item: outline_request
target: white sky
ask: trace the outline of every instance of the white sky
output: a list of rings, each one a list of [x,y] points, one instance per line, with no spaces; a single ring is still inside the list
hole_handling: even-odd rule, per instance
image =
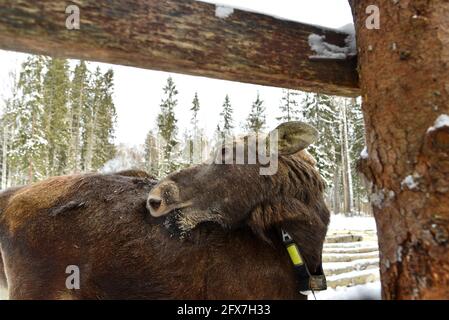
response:
[[[217,125],[221,108],[225,95],[229,93],[234,110],[235,127],[239,127],[244,122],[258,91],[265,102],[269,129],[274,127],[282,93],[282,89],[205,78],[188,76],[171,73],[179,92],[178,99],[177,115],[180,135],[189,127],[191,102],[197,90],[201,104],[200,119],[200,124],[210,136]],[[99,64],[103,70],[113,66],[115,74],[115,89],[114,100],[117,110],[118,117],[116,135],[116,143],[125,143],[131,145],[138,145],[143,144],[146,134],[150,129],[155,127],[155,121],[162,95],[162,89],[169,74],[163,72],[113,65],[94,63],[88,63],[92,70]],[[207,2],[218,3],[252,10],[292,20],[333,28],[337,28],[352,22],[351,12],[347,0],[216,0],[207,0]],[[10,71],[18,70],[26,55],[20,53],[10,52],[0,50],[0,96],[8,96],[8,75]]]

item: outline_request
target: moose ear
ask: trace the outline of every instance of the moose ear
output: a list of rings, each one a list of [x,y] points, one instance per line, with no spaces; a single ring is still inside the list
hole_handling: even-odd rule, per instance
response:
[[[274,130],[278,130],[278,148],[279,154],[284,155],[289,155],[294,154],[306,148],[317,141],[319,137],[318,131],[312,126],[302,122],[296,121],[287,122],[280,125]]]

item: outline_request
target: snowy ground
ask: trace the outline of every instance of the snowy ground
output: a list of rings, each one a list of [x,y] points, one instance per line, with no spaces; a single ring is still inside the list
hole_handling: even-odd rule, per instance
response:
[[[380,292],[381,288],[380,281],[369,283],[352,287],[338,287],[335,289],[331,288],[325,291],[316,294],[316,299],[319,300],[380,300]],[[313,296],[310,296],[309,299],[313,300]]]
[[[331,231],[336,230],[343,231],[341,230],[356,231],[362,231],[369,230],[376,231],[376,226],[375,221],[373,217],[347,217],[343,215],[332,215],[329,228]]]
[[[348,217],[341,215],[332,215],[327,238],[323,252],[323,266],[327,279],[329,289],[325,291],[316,293],[317,300],[379,300],[381,296],[380,290],[379,269],[378,265],[379,261],[378,253],[377,236],[375,220],[371,217]],[[308,297],[313,300],[313,295]]]

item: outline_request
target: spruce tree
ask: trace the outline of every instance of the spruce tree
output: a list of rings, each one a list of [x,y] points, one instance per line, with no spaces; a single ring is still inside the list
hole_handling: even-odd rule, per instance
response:
[[[188,163],[192,165],[193,164],[198,164],[202,162],[206,156],[205,154],[207,146],[207,138],[204,134],[204,130],[199,127],[198,113],[200,109],[200,104],[197,92],[194,97],[192,102],[192,106],[190,110],[192,111],[192,116],[191,120],[192,128],[190,132],[187,136],[188,142],[187,150],[188,154]]]
[[[102,96],[102,92],[101,88],[103,79],[100,68],[97,67],[90,80],[88,94],[88,101],[81,113],[83,126],[81,134],[82,138],[81,159],[83,171],[88,172],[93,171],[93,161],[95,145],[97,144],[95,129],[97,125],[98,117],[98,109]]]
[[[19,77],[18,88],[19,94],[15,112],[16,116],[14,120],[17,127],[14,134],[11,149],[11,160],[12,164],[16,169],[17,174],[14,182],[17,184],[26,183],[30,183],[39,179],[45,177],[47,164],[46,157],[46,147],[49,143],[46,139],[45,129],[43,125],[44,112],[43,103],[43,71],[45,63],[43,56],[29,56],[23,64]]]
[[[113,80],[114,74],[112,69],[110,69],[101,76],[101,80],[99,83],[100,87],[99,89],[100,95],[97,101],[98,105],[97,106],[96,124],[93,131],[95,138],[95,143],[93,147],[94,151],[92,161],[92,167],[95,171],[99,169],[109,160],[114,158],[116,150],[113,142],[114,136],[114,127],[116,120],[116,111],[113,99],[113,88],[114,84]]]
[[[90,74],[84,61],[80,61],[75,68],[70,90],[70,104],[69,121],[70,139],[68,155],[68,171],[74,173],[80,172],[81,168],[81,150],[82,146],[81,135],[83,127],[82,114],[88,106],[89,98],[89,80]]]
[[[200,109],[200,105],[197,91],[194,96],[194,98],[192,102],[192,106],[190,110],[192,111],[192,114],[191,123],[193,127],[193,131],[195,134],[198,130],[198,113]]]
[[[66,173],[70,136],[68,112],[68,100],[70,83],[69,78],[69,68],[67,60],[52,58],[46,60],[46,71],[43,84],[43,103],[44,111],[43,122],[46,139],[48,143],[46,148],[47,166],[47,171],[46,176],[52,176],[59,175]]]
[[[331,97],[326,95],[307,93],[302,101],[302,106],[303,120],[316,128],[320,135],[318,142],[312,145],[307,149],[316,160],[318,169],[328,185],[331,186],[331,182],[336,172],[336,164],[340,162],[340,153],[339,149],[340,143],[339,120],[338,113]]]
[[[175,170],[179,167],[177,150],[175,148],[177,144],[176,135],[177,137],[177,120],[175,116],[175,108],[178,102],[176,97],[178,93],[176,86],[172,78],[169,77],[165,86],[163,89],[164,96],[160,105],[160,113],[157,118],[157,124],[159,135],[164,141],[164,144],[162,152],[163,157],[162,160],[162,174],[167,174]]]
[[[255,133],[258,134],[265,128],[266,122],[265,109],[264,104],[263,106],[264,101],[260,99],[260,96],[258,92],[256,100],[253,102],[251,110],[249,115],[246,121],[245,129],[249,132]]]
[[[81,121],[82,125],[81,136],[82,143],[81,150],[81,166],[83,170],[88,172],[101,169],[104,164],[115,156],[115,147],[113,143],[114,135],[114,127],[116,120],[116,113],[115,106],[113,102],[113,73],[112,69],[108,70],[105,74],[101,74],[101,69],[97,67],[90,80],[86,103],[81,111]]]
[[[280,116],[276,118],[279,122],[283,123],[284,122],[295,121],[300,119],[300,112],[298,108],[299,104],[298,101],[299,93],[296,91],[288,89],[283,89],[283,94],[281,100],[280,108],[281,114]]]
[[[232,136],[234,127],[233,124],[233,111],[230,100],[229,95],[226,95],[225,98],[222,108],[222,112],[220,113],[221,119],[221,131],[223,138],[227,136]]]

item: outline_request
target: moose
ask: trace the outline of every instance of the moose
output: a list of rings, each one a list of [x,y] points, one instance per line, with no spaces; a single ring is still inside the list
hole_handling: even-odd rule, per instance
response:
[[[7,283],[10,299],[308,299],[298,291],[296,276],[288,253],[278,232],[279,228],[286,230],[297,244],[311,272],[317,271],[321,264],[321,253],[329,219],[329,212],[323,199],[324,183],[304,149],[317,139],[316,129],[300,122],[287,122],[278,127],[279,168],[274,175],[264,176],[259,174],[260,163],[239,165],[231,164],[207,163],[173,173],[158,182],[144,173],[130,172],[111,174],[86,174],[55,177],[23,187],[7,190],[0,194],[0,247],[5,271],[0,273],[0,279]],[[79,267],[80,283],[79,288],[67,288],[67,266]],[[234,144],[223,148],[236,148]],[[225,151],[218,149],[217,156]]]

